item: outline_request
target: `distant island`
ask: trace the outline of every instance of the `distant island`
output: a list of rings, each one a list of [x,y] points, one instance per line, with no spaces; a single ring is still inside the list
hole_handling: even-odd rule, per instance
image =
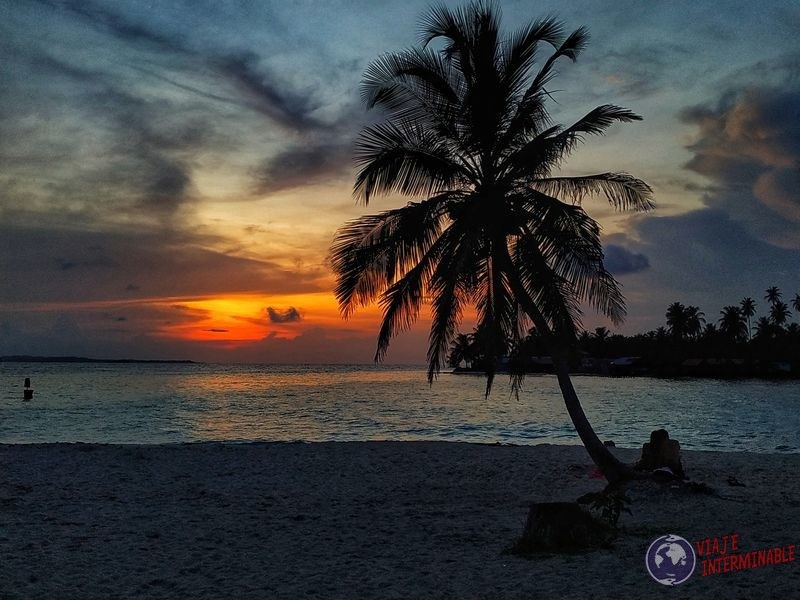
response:
[[[88,363],[121,364],[198,364],[194,361],[188,360],[164,360],[154,359],[150,360],[132,359],[104,359],[70,356],[40,356],[12,355],[10,356],[0,356],[0,363],[5,362],[16,363],[20,362],[43,363]]]

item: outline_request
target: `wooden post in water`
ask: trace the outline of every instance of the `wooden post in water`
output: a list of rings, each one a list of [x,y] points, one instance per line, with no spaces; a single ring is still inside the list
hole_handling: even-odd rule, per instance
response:
[[[25,377],[24,388],[25,386],[23,399],[26,400],[30,400],[33,398],[33,394],[34,392],[32,388],[31,390],[30,383],[30,378]]]

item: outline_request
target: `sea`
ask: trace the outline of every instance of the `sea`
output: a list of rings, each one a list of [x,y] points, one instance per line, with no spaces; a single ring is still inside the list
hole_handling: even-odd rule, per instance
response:
[[[429,386],[424,367],[390,366],[46,363],[0,363],[0,444],[67,442],[145,444],[198,442],[416,440],[436,440],[527,445],[580,443],[568,416],[554,375],[529,375],[519,396],[513,394],[508,377],[498,375],[490,395],[485,396],[485,378],[475,375],[443,373]],[[588,417],[600,437],[622,447],[640,447],[652,430],[663,427],[687,449],[773,453],[800,453],[800,381],[621,378],[576,375],[573,381]],[[29,377],[35,394],[31,401],[23,401],[24,378]]]

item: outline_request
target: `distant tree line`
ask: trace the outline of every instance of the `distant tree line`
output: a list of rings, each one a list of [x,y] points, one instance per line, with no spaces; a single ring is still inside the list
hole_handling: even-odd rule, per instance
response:
[[[604,327],[598,327],[593,332],[583,331],[575,342],[573,365],[585,371],[655,374],[742,375],[800,374],[800,324],[792,320],[793,312],[800,320],[800,293],[794,295],[789,304],[783,301],[781,291],[774,286],[767,289],[764,298],[766,310],[757,318],[759,305],[752,297],[746,297],[738,303],[722,307],[717,317],[708,316],[696,306],[674,302],[667,307],[664,325],[650,331],[629,336],[613,333]],[[547,370],[547,343],[532,329],[517,345],[506,344],[490,353],[485,352],[486,342],[479,330],[457,336],[450,348],[449,360],[451,367],[464,366],[469,369],[483,369],[486,355],[504,356],[503,365],[510,369],[523,369],[528,371]],[[616,360],[622,357],[634,358],[623,366]]]

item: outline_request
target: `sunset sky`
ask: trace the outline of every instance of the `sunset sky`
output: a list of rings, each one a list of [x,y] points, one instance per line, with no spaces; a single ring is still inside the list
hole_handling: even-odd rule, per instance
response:
[[[370,362],[380,312],[364,309],[347,322],[339,318],[326,257],[335,229],[356,216],[406,202],[400,198],[377,199],[366,208],[352,200],[352,141],[369,117],[359,103],[358,84],[365,67],[379,54],[416,44],[416,26],[429,1],[120,2],[14,0],[0,4],[0,354],[53,354],[259,362]],[[575,65],[565,60],[553,85],[555,119],[570,123],[600,103],[615,103],[642,114],[643,122],[617,126],[604,138],[592,139],[567,163],[565,174],[628,171],[654,187],[658,210],[648,215],[618,215],[600,201],[586,207],[603,225],[607,264],[624,286],[629,316],[620,331],[631,334],[661,325],[667,304],[675,300],[698,305],[715,322],[722,306],[752,295],[765,313],[764,288],[777,284],[789,298],[800,290],[800,57],[796,37],[800,27],[800,6],[795,2],[656,2],[618,1],[500,2],[506,27],[554,13],[571,29],[587,25],[593,38]],[[426,319],[390,348],[388,362],[422,362],[426,347]],[[587,312],[587,328],[609,324]]]

